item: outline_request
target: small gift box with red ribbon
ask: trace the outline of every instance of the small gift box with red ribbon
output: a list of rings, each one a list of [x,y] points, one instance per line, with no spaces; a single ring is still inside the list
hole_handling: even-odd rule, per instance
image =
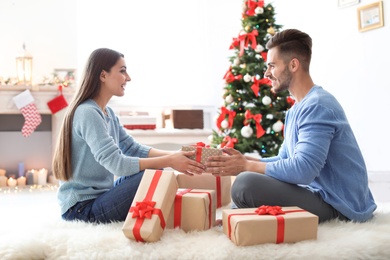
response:
[[[122,228],[122,230],[126,237],[130,239],[142,242],[154,242],[160,239],[166,226],[166,222],[174,202],[176,194],[178,188],[175,175],[173,171],[163,170],[153,170],[147,169],[145,171],[129,211]]]
[[[216,194],[214,190],[198,189],[179,189],[176,194],[175,201],[168,218],[167,224],[166,228],[180,228],[186,232],[208,230],[214,226],[216,215]]]
[[[193,145],[182,146],[182,151],[196,151],[196,154],[190,158],[197,161],[203,164],[205,164],[209,156],[221,156],[222,154],[222,150],[215,148],[211,148],[207,145],[202,142],[199,142]]]
[[[201,175],[194,175],[192,176],[177,172],[176,173],[177,182],[180,188],[199,189],[204,189],[215,190],[216,194],[216,201],[217,199],[216,205],[218,209],[230,203],[231,201],[231,176],[215,176],[209,173],[204,173]]]
[[[258,208],[227,209],[222,211],[223,223],[223,231],[234,244],[238,246],[247,246],[268,243],[290,243],[307,240],[317,239],[318,221],[318,216],[315,215],[298,207],[262,206]]]

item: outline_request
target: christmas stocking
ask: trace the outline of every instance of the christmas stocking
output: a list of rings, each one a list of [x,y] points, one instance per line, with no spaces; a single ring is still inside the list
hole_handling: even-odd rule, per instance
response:
[[[34,102],[34,99],[29,90],[27,89],[13,98],[13,100],[18,109],[21,110],[22,114],[23,115],[25,120],[24,124],[22,128],[22,132],[23,136],[27,137],[32,134],[37,127],[41,122],[42,120],[41,115],[40,115]]]

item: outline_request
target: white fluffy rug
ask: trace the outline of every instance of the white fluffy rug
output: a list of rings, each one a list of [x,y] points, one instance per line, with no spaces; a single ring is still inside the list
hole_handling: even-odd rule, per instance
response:
[[[62,221],[59,217],[54,191],[47,192],[34,192],[37,194],[0,194],[0,226],[0,259],[129,259],[317,259],[390,259],[390,203],[379,203],[374,220],[363,224],[339,222],[335,221],[319,225],[318,239],[314,241],[304,241],[293,244],[266,244],[247,247],[236,247],[224,234],[221,227],[215,227],[209,231],[186,233],[180,230],[166,230],[159,242],[146,244],[126,239],[121,230],[123,222],[104,225],[96,225]],[[217,214],[221,217],[221,209]]]

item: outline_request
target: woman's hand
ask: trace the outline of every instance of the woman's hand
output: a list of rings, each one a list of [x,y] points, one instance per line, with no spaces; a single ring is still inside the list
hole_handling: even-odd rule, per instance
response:
[[[179,151],[169,155],[170,163],[172,168],[178,171],[189,175],[197,174],[201,174],[206,171],[205,170],[206,167],[202,164],[192,159],[188,158],[189,157],[194,155],[197,153],[194,151]]]
[[[242,172],[246,170],[247,162],[248,162],[245,156],[240,153],[239,151],[232,148],[223,148],[222,150],[225,154],[221,156],[210,156],[206,164],[206,172],[211,173],[214,175],[223,176],[235,176]]]

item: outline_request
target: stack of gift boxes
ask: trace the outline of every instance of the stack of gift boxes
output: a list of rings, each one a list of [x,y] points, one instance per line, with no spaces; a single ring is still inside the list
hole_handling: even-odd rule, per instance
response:
[[[230,203],[231,176],[220,177],[205,173],[201,175],[191,176],[169,170],[151,170],[147,169],[144,174],[122,229],[125,236],[130,239],[143,242],[155,242],[159,240],[165,229],[179,228],[186,232],[207,230],[213,228],[216,218],[216,210]],[[259,208],[235,209],[222,209],[223,231],[230,240],[237,246],[245,246],[266,243],[288,243],[317,238],[318,217],[297,207],[277,207],[263,206]],[[222,155],[222,150],[208,147],[198,142],[196,145],[183,146],[182,151],[196,150],[196,155],[193,159],[203,163],[212,155]]]

